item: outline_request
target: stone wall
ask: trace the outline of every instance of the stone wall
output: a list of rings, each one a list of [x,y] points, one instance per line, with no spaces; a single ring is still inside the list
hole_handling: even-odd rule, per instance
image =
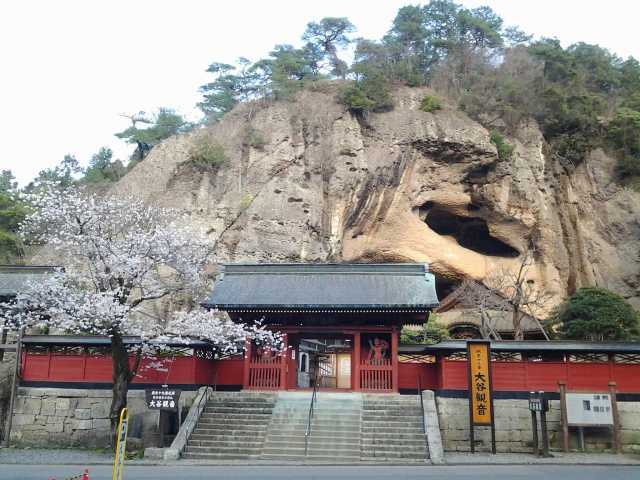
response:
[[[528,409],[528,400],[512,399],[508,400],[494,400],[497,452],[532,452],[532,436],[531,415]],[[469,451],[469,429],[468,400],[464,398],[453,398],[437,397],[436,401],[444,451]],[[621,419],[621,438],[625,452],[640,453],[640,402],[619,402],[618,406]],[[547,420],[551,449],[562,450],[562,431],[560,421],[560,400],[551,400]],[[585,428],[585,446],[587,451],[602,451],[612,448],[611,435],[607,428]],[[491,441],[490,427],[476,427],[475,431],[476,447],[477,451],[490,451]],[[578,449],[577,428],[570,430],[570,449]]]
[[[14,412],[11,440],[17,445],[28,446],[71,446],[87,448],[107,447],[109,443],[110,427],[109,412],[112,390],[102,390],[21,387],[18,392]],[[145,392],[140,390],[129,391],[128,402],[130,421],[129,438],[138,439],[130,442],[141,446],[156,446],[158,442],[158,411],[147,409],[144,399]],[[181,399],[182,405],[189,405],[196,392],[183,392]]]

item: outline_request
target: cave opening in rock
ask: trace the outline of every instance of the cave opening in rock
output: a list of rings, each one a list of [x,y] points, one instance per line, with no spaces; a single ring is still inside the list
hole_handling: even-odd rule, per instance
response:
[[[443,276],[437,273],[433,272],[435,277],[436,291],[439,301],[441,301],[449,295],[458,288],[459,282]]]
[[[506,243],[492,236],[485,220],[477,217],[465,217],[457,215],[437,207],[429,208],[425,221],[432,230],[441,235],[453,236],[460,245],[483,255],[514,258],[519,256],[519,251]]]

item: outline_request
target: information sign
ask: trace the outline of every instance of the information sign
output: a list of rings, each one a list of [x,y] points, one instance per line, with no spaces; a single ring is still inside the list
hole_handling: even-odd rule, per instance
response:
[[[177,411],[179,403],[179,398],[182,391],[166,387],[161,387],[163,388],[148,389],[145,396],[147,407],[151,409],[170,411]]]
[[[569,426],[610,426],[614,424],[611,397],[609,393],[567,393],[566,394],[567,422]]]
[[[493,416],[493,406],[491,376],[491,350],[489,341],[481,340],[467,340],[468,376],[469,416],[470,437],[469,435],[471,453],[475,453],[475,435],[474,428],[478,426],[490,426],[491,430],[491,445],[492,453],[496,454],[495,426]]]
[[[469,378],[471,383],[470,388],[472,419],[474,425],[481,426],[487,426],[492,424],[491,394],[490,375],[489,371],[490,365],[489,343],[471,342],[468,344],[469,364],[470,373]]]

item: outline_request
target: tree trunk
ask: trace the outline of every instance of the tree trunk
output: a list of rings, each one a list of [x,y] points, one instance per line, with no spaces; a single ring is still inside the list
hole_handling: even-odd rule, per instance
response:
[[[514,307],[513,312],[513,322],[514,336],[514,340],[523,340],[524,336],[521,327],[521,322],[522,316],[518,309]]]
[[[120,333],[114,333],[111,339],[111,344],[113,371],[113,392],[110,412],[112,447],[115,449],[117,441],[116,437],[118,424],[121,411],[127,406],[127,400],[128,386],[132,376],[129,364],[129,356]]]

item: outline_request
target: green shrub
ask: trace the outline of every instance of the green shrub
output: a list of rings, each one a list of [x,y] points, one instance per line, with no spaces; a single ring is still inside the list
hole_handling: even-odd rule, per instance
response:
[[[640,112],[629,108],[619,108],[614,117],[607,127],[607,134],[609,142],[618,154],[618,171],[624,177],[633,177],[640,176]]]
[[[264,135],[258,130],[253,127],[249,126],[245,131],[244,138],[244,144],[257,149],[262,150],[268,142]]]
[[[438,110],[442,109],[442,105],[440,99],[436,97],[430,95],[426,95],[422,98],[419,110],[429,113],[432,113]]]
[[[490,138],[491,143],[495,145],[497,150],[499,160],[506,160],[510,159],[512,155],[514,150],[514,146],[507,143],[503,135],[496,131],[492,131]]]
[[[359,86],[353,83],[344,87],[339,93],[338,100],[341,103],[351,110],[360,113],[371,110],[375,107],[375,102],[367,97],[364,91]]]
[[[216,169],[226,162],[227,159],[223,147],[219,144],[201,136],[194,144],[189,151],[189,158],[188,162],[197,167],[203,169]]]
[[[581,288],[556,309],[550,319],[550,323],[556,332],[564,339],[599,341],[630,341],[637,340],[640,334],[640,317],[633,307],[620,296],[606,289],[592,287],[590,288]]]
[[[429,318],[428,322],[417,328],[403,327],[401,334],[401,343],[406,344],[435,344],[450,338],[449,332],[446,326],[442,324],[436,314],[431,314]]]

